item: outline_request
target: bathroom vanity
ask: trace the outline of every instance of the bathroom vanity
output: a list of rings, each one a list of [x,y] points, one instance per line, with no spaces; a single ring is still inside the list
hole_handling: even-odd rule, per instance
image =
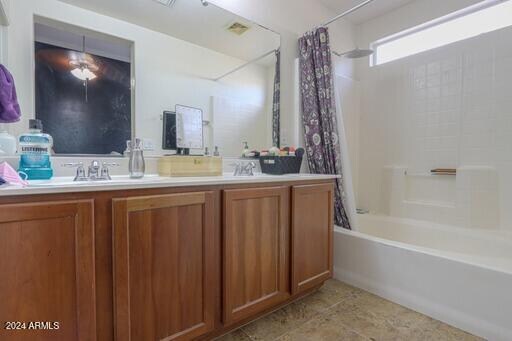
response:
[[[57,340],[174,340],[211,339],[277,308],[316,289],[332,275],[333,176],[292,175],[279,176],[183,178],[179,180],[158,177],[136,182],[113,182],[106,185],[82,184],[61,184],[0,191],[0,320],[13,322],[10,326],[16,330],[0,329],[0,339],[19,340],[33,339],[44,336]],[[21,323],[46,322],[55,328],[43,330],[17,329]]]

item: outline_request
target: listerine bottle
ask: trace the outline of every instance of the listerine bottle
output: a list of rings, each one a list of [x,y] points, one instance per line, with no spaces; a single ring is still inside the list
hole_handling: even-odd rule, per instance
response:
[[[29,122],[29,132],[19,136],[19,152],[20,156],[19,171],[26,173],[29,180],[41,180],[50,179],[53,175],[50,158],[53,144],[53,140],[51,136],[42,132],[42,122],[37,119],[31,119]]]

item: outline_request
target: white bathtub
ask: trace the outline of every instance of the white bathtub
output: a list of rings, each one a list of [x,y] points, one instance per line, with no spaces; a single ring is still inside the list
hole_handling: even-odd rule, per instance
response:
[[[489,340],[512,341],[512,234],[453,227],[412,220],[370,215],[357,215],[357,231],[347,231],[336,227],[334,235],[334,272],[336,278],[371,292]]]

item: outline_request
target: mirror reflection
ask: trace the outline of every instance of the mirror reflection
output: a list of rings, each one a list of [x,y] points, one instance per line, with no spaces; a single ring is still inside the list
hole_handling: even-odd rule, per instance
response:
[[[126,147],[126,141],[136,137],[141,138],[147,155],[172,154],[176,152],[176,144],[168,138],[175,136],[176,120],[166,120],[166,113],[174,113],[177,106],[193,108],[202,112],[202,148],[192,148],[190,153],[203,153],[206,147],[211,153],[217,146],[222,156],[240,156],[245,142],[253,149],[266,149],[279,143],[279,58],[280,38],[279,34],[204,1],[198,0],[155,1],[121,0],[111,1],[89,0],[62,0],[59,10],[52,12],[51,18],[43,11],[34,10],[35,118],[42,120],[45,131],[54,138],[54,151],[58,154],[101,154],[122,155]],[[197,147],[201,145],[196,142],[190,145]]]

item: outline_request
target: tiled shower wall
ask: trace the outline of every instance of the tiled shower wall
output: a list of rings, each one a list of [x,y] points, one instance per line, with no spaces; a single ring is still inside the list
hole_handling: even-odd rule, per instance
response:
[[[434,198],[428,205],[437,201],[445,203],[456,197],[453,206],[459,210],[458,216],[440,222],[474,225],[479,228],[488,223],[487,228],[498,228],[512,230],[512,128],[512,28],[507,28],[375,67],[362,67],[360,75],[362,86],[362,104],[360,128],[360,173],[357,196],[358,206],[376,212],[382,212],[387,197],[385,191],[390,188],[389,177],[383,176],[385,167],[398,167],[406,170],[409,177],[422,179],[434,168],[457,168],[460,172],[450,187],[429,188],[429,198]],[[471,216],[470,208],[484,203],[496,218]],[[462,181],[468,168],[474,176],[480,166],[482,170],[481,177],[470,176],[478,185]],[[422,188],[420,184],[412,184],[408,188]],[[488,200],[483,203],[481,198],[492,198]],[[471,219],[480,223],[471,224]],[[455,193],[449,193],[451,187]]]

